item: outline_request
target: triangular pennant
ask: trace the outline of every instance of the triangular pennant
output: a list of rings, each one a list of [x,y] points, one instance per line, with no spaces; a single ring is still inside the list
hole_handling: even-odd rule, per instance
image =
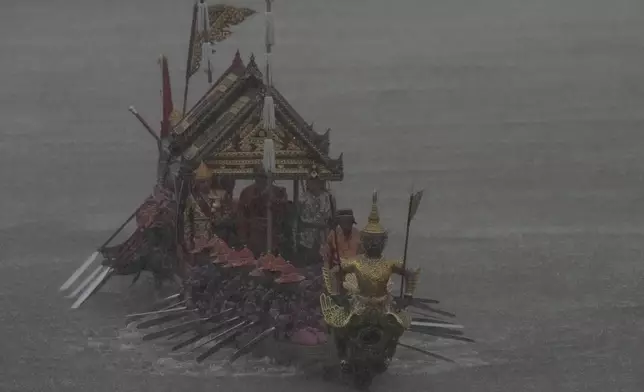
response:
[[[415,193],[410,196],[409,218],[410,222],[414,217],[419,207],[421,200],[423,196],[424,190],[422,190]]]

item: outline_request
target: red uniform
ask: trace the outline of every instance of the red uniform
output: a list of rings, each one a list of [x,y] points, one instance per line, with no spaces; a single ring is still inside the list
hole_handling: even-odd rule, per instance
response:
[[[241,243],[245,244],[256,255],[267,252],[267,229],[268,225],[267,216],[268,189],[264,189],[256,184],[252,184],[243,189],[240,195],[237,207],[237,233]],[[273,251],[278,250],[284,239],[284,234],[283,229],[286,217],[288,198],[287,193],[285,188],[272,185],[271,205],[272,217],[272,243]]]

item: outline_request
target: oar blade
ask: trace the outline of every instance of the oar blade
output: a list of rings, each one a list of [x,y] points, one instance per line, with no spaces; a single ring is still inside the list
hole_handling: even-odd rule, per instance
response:
[[[169,296],[154,303],[152,308],[155,310],[158,310],[166,307],[179,299],[181,295],[180,293],[176,293],[174,294]]]
[[[186,301],[178,301],[180,302],[173,303],[164,308],[157,310],[149,312],[139,313],[135,313],[129,314],[125,316],[125,323],[128,324],[134,321],[136,321],[149,316],[164,314],[163,312],[167,310],[172,310],[181,308],[186,305]]]
[[[94,280],[106,267],[100,265],[89,275],[79,284],[79,286],[68,295],[67,294],[66,298],[75,298],[94,281]]]
[[[419,327],[411,326],[409,331],[413,332],[435,337],[454,340],[471,343],[475,342],[474,340],[463,336],[463,331],[450,330],[432,327],[427,328],[423,327]]]
[[[137,313],[126,315],[126,319],[129,319],[137,317],[143,317],[157,315],[163,315],[177,312],[187,310],[187,306],[182,306],[174,307],[174,306],[167,309],[165,309],[154,311],[149,312]]]
[[[421,302],[421,303],[438,304],[440,303],[440,301],[428,298],[424,298],[414,297],[414,301]]]
[[[417,301],[413,301],[410,306],[423,310],[435,313],[452,318],[456,317],[456,315],[450,312],[435,308],[430,306],[425,303]]]
[[[218,334],[213,337],[208,337],[205,341],[198,344],[193,347],[193,351],[199,348],[228,334],[238,329],[243,327],[248,324],[248,320],[244,320],[230,328]]]
[[[444,361],[452,363],[456,363],[455,361],[451,359],[438,354],[433,353],[423,349],[407,344],[400,342],[397,344],[402,347],[416,351],[435,358],[440,359]]]
[[[98,250],[89,256],[83,263],[64,283],[59,289],[59,291],[64,291],[70,288],[80,277],[90,266],[96,259],[99,254]]]
[[[176,325],[157,331],[144,335],[142,339],[146,341],[152,340],[167,336],[172,335],[178,332],[188,331],[195,328],[193,327],[203,321],[207,320],[209,318],[200,318],[202,319],[192,320]]]
[[[272,327],[267,329],[262,332],[250,341],[245,345],[232,354],[232,355],[227,362],[232,363],[242,356],[249,353],[256,346],[261,342],[270,336],[276,329],[275,325]]]
[[[257,322],[245,322],[244,324],[234,329],[229,330],[229,333],[217,342],[202,354],[197,357],[197,362],[200,363],[206,359],[214,354],[222,348],[233,341],[238,336],[246,330],[252,326],[257,324]]]
[[[203,332],[199,332],[195,335],[187,340],[183,341],[172,347],[171,351],[176,351],[189,345],[198,342],[209,335],[218,331],[236,321],[241,319],[240,315],[232,318],[219,323],[213,327]],[[207,340],[207,341],[199,345],[200,346],[206,343],[211,340]]]
[[[193,310],[181,310],[183,311],[176,312],[169,314],[165,314],[153,319],[147,320],[141,323],[136,326],[137,329],[147,329],[151,327],[155,326],[169,322],[180,319],[189,315],[193,314]]]
[[[431,327],[457,330],[464,329],[463,325],[452,324],[448,323],[440,323],[424,321],[414,320],[411,322],[411,326],[422,327]]]
[[[111,276],[113,269],[109,267],[105,267],[105,269],[101,273],[91,284],[76,301],[71,308],[76,309],[80,307],[90,296],[96,292],[99,287],[103,285],[106,280]]]

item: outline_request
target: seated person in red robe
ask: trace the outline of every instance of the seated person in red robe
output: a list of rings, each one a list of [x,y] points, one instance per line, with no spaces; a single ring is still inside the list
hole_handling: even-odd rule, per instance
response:
[[[240,195],[237,207],[237,234],[240,242],[245,245],[254,253],[256,257],[269,251],[267,241],[267,233],[268,223],[267,212],[269,197],[271,201],[272,221],[272,242],[270,251],[274,254],[279,254],[280,249],[286,242],[284,227],[286,223],[286,215],[288,200],[288,196],[285,188],[268,183],[267,175],[261,166],[255,168],[255,182],[243,189]]]

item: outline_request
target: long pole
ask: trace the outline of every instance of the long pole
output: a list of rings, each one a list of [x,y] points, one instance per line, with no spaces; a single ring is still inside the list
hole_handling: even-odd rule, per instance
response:
[[[135,216],[139,211],[141,207],[141,206],[135,210],[127,219],[99,248],[98,246],[98,250],[101,251],[121,232],[125,227]]]
[[[191,76],[193,55],[196,36],[198,5],[196,0],[193,7],[193,15],[192,19],[187,60],[185,79],[185,84],[184,89],[183,100],[182,117],[185,117],[186,114],[189,85],[189,80]]]
[[[268,138],[272,138],[274,117],[274,109],[272,106],[272,100],[271,95],[272,91],[272,79],[270,61],[270,57],[272,45],[272,37],[269,35],[272,28],[270,17],[272,0],[266,0],[266,33],[265,39],[266,61],[266,90],[265,105],[271,100],[270,110],[264,115],[269,117],[264,119]],[[265,167],[267,178],[268,189],[267,206],[267,250],[270,254],[273,250],[273,218],[272,214],[273,184],[272,185],[273,178],[272,167]],[[271,153],[274,160],[274,149]]]
[[[329,191],[328,195],[331,207],[332,222],[331,229],[333,230],[334,240],[334,247],[333,252],[334,252],[333,256],[335,260],[338,265],[340,264],[340,257],[338,239],[337,228],[338,224],[337,217],[337,209],[334,200],[332,196]],[[328,267],[332,267],[331,265]]]
[[[273,41],[273,37],[269,35],[272,34],[272,23],[271,16],[272,8],[271,4],[273,0],[266,0],[266,12],[267,22],[265,42],[266,56],[266,77],[268,94],[270,95],[273,92],[271,91],[272,85],[272,77],[271,70],[270,57],[272,50]]]
[[[268,189],[267,206],[266,204],[267,212],[267,252],[272,254],[273,248],[272,240],[273,238],[272,232],[273,230],[272,203],[272,187],[273,189],[272,180],[272,174],[270,168],[267,171],[267,183]]]
[[[148,133],[156,140],[159,151],[161,148],[161,140],[159,136],[158,136],[147,122],[146,120],[142,118],[142,117],[134,107],[135,106],[130,106],[128,109],[142,124]]]
[[[413,196],[413,191],[409,198],[409,202],[407,218],[406,227],[406,234],[404,248],[402,264],[403,271],[406,270],[407,253],[408,249],[410,228]],[[404,275],[405,274],[401,275],[400,294],[400,298],[404,297],[405,279]]]

